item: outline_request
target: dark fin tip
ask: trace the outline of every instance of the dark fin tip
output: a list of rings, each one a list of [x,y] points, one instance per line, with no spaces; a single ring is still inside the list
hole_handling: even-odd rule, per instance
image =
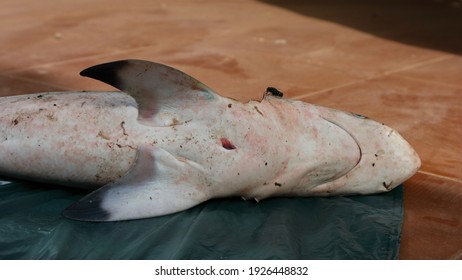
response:
[[[62,212],[62,215],[67,218],[74,220],[92,222],[101,222],[108,221],[110,217],[110,213],[101,207],[101,200],[98,193],[92,193],[87,196],[76,202],[71,205]]]
[[[120,60],[122,61],[117,61],[96,65],[83,70],[80,73],[81,76],[87,77],[102,81],[119,89],[122,87],[121,81],[118,76],[118,72],[129,64],[129,60]]]

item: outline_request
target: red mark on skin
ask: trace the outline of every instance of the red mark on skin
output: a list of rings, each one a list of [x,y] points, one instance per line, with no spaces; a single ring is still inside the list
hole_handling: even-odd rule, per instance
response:
[[[232,150],[237,148],[226,138],[222,138],[220,139],[223,147],[224,148],[228,150]]]
[[[314,138],[317,139],[318,137],[318,133],[319,135],[318,130],[315,126],[313,129]]]

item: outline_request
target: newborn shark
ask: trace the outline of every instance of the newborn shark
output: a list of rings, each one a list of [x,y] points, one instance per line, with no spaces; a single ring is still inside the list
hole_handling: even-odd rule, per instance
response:
[[[175,213],[192,207],[212,198],[235,196],[258,201],[273,196],[318,196],[371,194],[389,191],[413,175],[420,166],[420,160],[413,148],[393,129],[360,115],[282,98],[280,92],[273,88],[261,100],[244,103],[218,95],[205,85],[181,71],[161,64],[138,60],[124,60],[94,66],[82,71],[81,75],[102,81],[115,87],[122,92],[70,92],[33,94],[0,98],[0,175],[95,190],[63,211],[63,216],[73,219],[87,221],[113,221],[146,218]]]

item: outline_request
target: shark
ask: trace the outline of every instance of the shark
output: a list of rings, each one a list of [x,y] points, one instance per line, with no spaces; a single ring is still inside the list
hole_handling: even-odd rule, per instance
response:
[[[412,176],[419,168],[421,163],[418,155],[406,140],[394,129],[361,115],[285,98],[275,87],[268,88],[262,99],[244,102],[221,96],[201,82],[179,70],[159,63],[133,59],[103,63],[83,70],[80,75],[101,81],[115,87],[118,91],[49,92],[0,97],[0,175],[9,177],[58,185],[89,189],[88,194],[65,209],[62,214],[69,219],[94,222],[115,221],[147,218],[177,213],[214,198],[235,197],[258,201],[271,197],[366,195],[390,191]]]

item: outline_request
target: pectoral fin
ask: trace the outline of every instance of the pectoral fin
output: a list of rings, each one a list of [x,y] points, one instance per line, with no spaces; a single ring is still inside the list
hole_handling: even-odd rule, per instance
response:
[[[99,222],[147,218],[175,213],[197,205],[209,198],[198,183],[198,179],[203,173],[201,167],[195,163],[185,159],[180,160],[161,148],[143,146],[139,148],[137,162],[130,172],[118,181],[107,185],[91,193],[64,210],[63,215],[68,218],[77,220]]]

